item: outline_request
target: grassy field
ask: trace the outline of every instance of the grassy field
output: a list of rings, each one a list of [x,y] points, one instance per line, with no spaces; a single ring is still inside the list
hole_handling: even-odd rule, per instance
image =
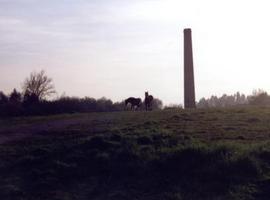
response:
[[[114,199],[118,200],[125,199],[154,200],[207,199],[270,199],[270,108],[262,107],[243,107],[241,108],[197,110],[175,110],[144,112],[123,112],[101,113],[77,114],[6,119],[0,120],[0,199],[32,200],[57,199],[61,200]]]

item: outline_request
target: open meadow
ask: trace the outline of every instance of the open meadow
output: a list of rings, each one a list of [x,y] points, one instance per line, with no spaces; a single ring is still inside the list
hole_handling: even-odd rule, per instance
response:
[[[238,107],[222,109],[165,110],[148,112],[142,111],[111,112],[61,115],[4,119],[0,120],[0,199],[29,200],[43,200],[47,199],[58,200],[114,199],[118,200],[125,199],[153,200],[158,199],[178,200],[183,199],[269,199],[270,183],[270,107]]]

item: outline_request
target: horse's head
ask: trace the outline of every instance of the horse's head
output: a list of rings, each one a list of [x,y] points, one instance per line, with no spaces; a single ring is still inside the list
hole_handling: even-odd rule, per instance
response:
[[[148,95],[148,91],[145,92],[145,97],[148,97],[149,93]]]

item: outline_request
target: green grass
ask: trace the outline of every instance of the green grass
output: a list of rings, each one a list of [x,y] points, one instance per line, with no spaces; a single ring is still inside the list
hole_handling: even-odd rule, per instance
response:
[[[40,133],[34,131],[31,138],[19,139],[0,145],[0,199],[32,200],[55,199],[63,200],[76,199],[80,200],[93,199],[170,199],[174,200],[189,199],[269,199],[270,179],[270,108],[251,107],[248,108],[214,109],[204,110],[178,110],[147,112],[124,112],[77,114],[68,115],[22,118],[14,118],[10,120],[10,128],[20,127],[22,124],[30,127],[37,126],[41,123],[54,123],[58,124],[66,121],[61,129],[52,127]],[[3,119],[0,123],[0,129],[9,127]]]

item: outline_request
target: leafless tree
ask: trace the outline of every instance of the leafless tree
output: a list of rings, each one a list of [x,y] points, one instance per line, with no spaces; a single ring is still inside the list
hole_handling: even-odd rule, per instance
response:
[[[39,71],[41,72],[32,72],[30,75],[30,77],[26,78],[22,86],[23,91],[24,95],[34,95],[40,100],[41,100],[55,93],[54,86],[52,82],[52,79],[50,78],[46,75],[44,70]]]

